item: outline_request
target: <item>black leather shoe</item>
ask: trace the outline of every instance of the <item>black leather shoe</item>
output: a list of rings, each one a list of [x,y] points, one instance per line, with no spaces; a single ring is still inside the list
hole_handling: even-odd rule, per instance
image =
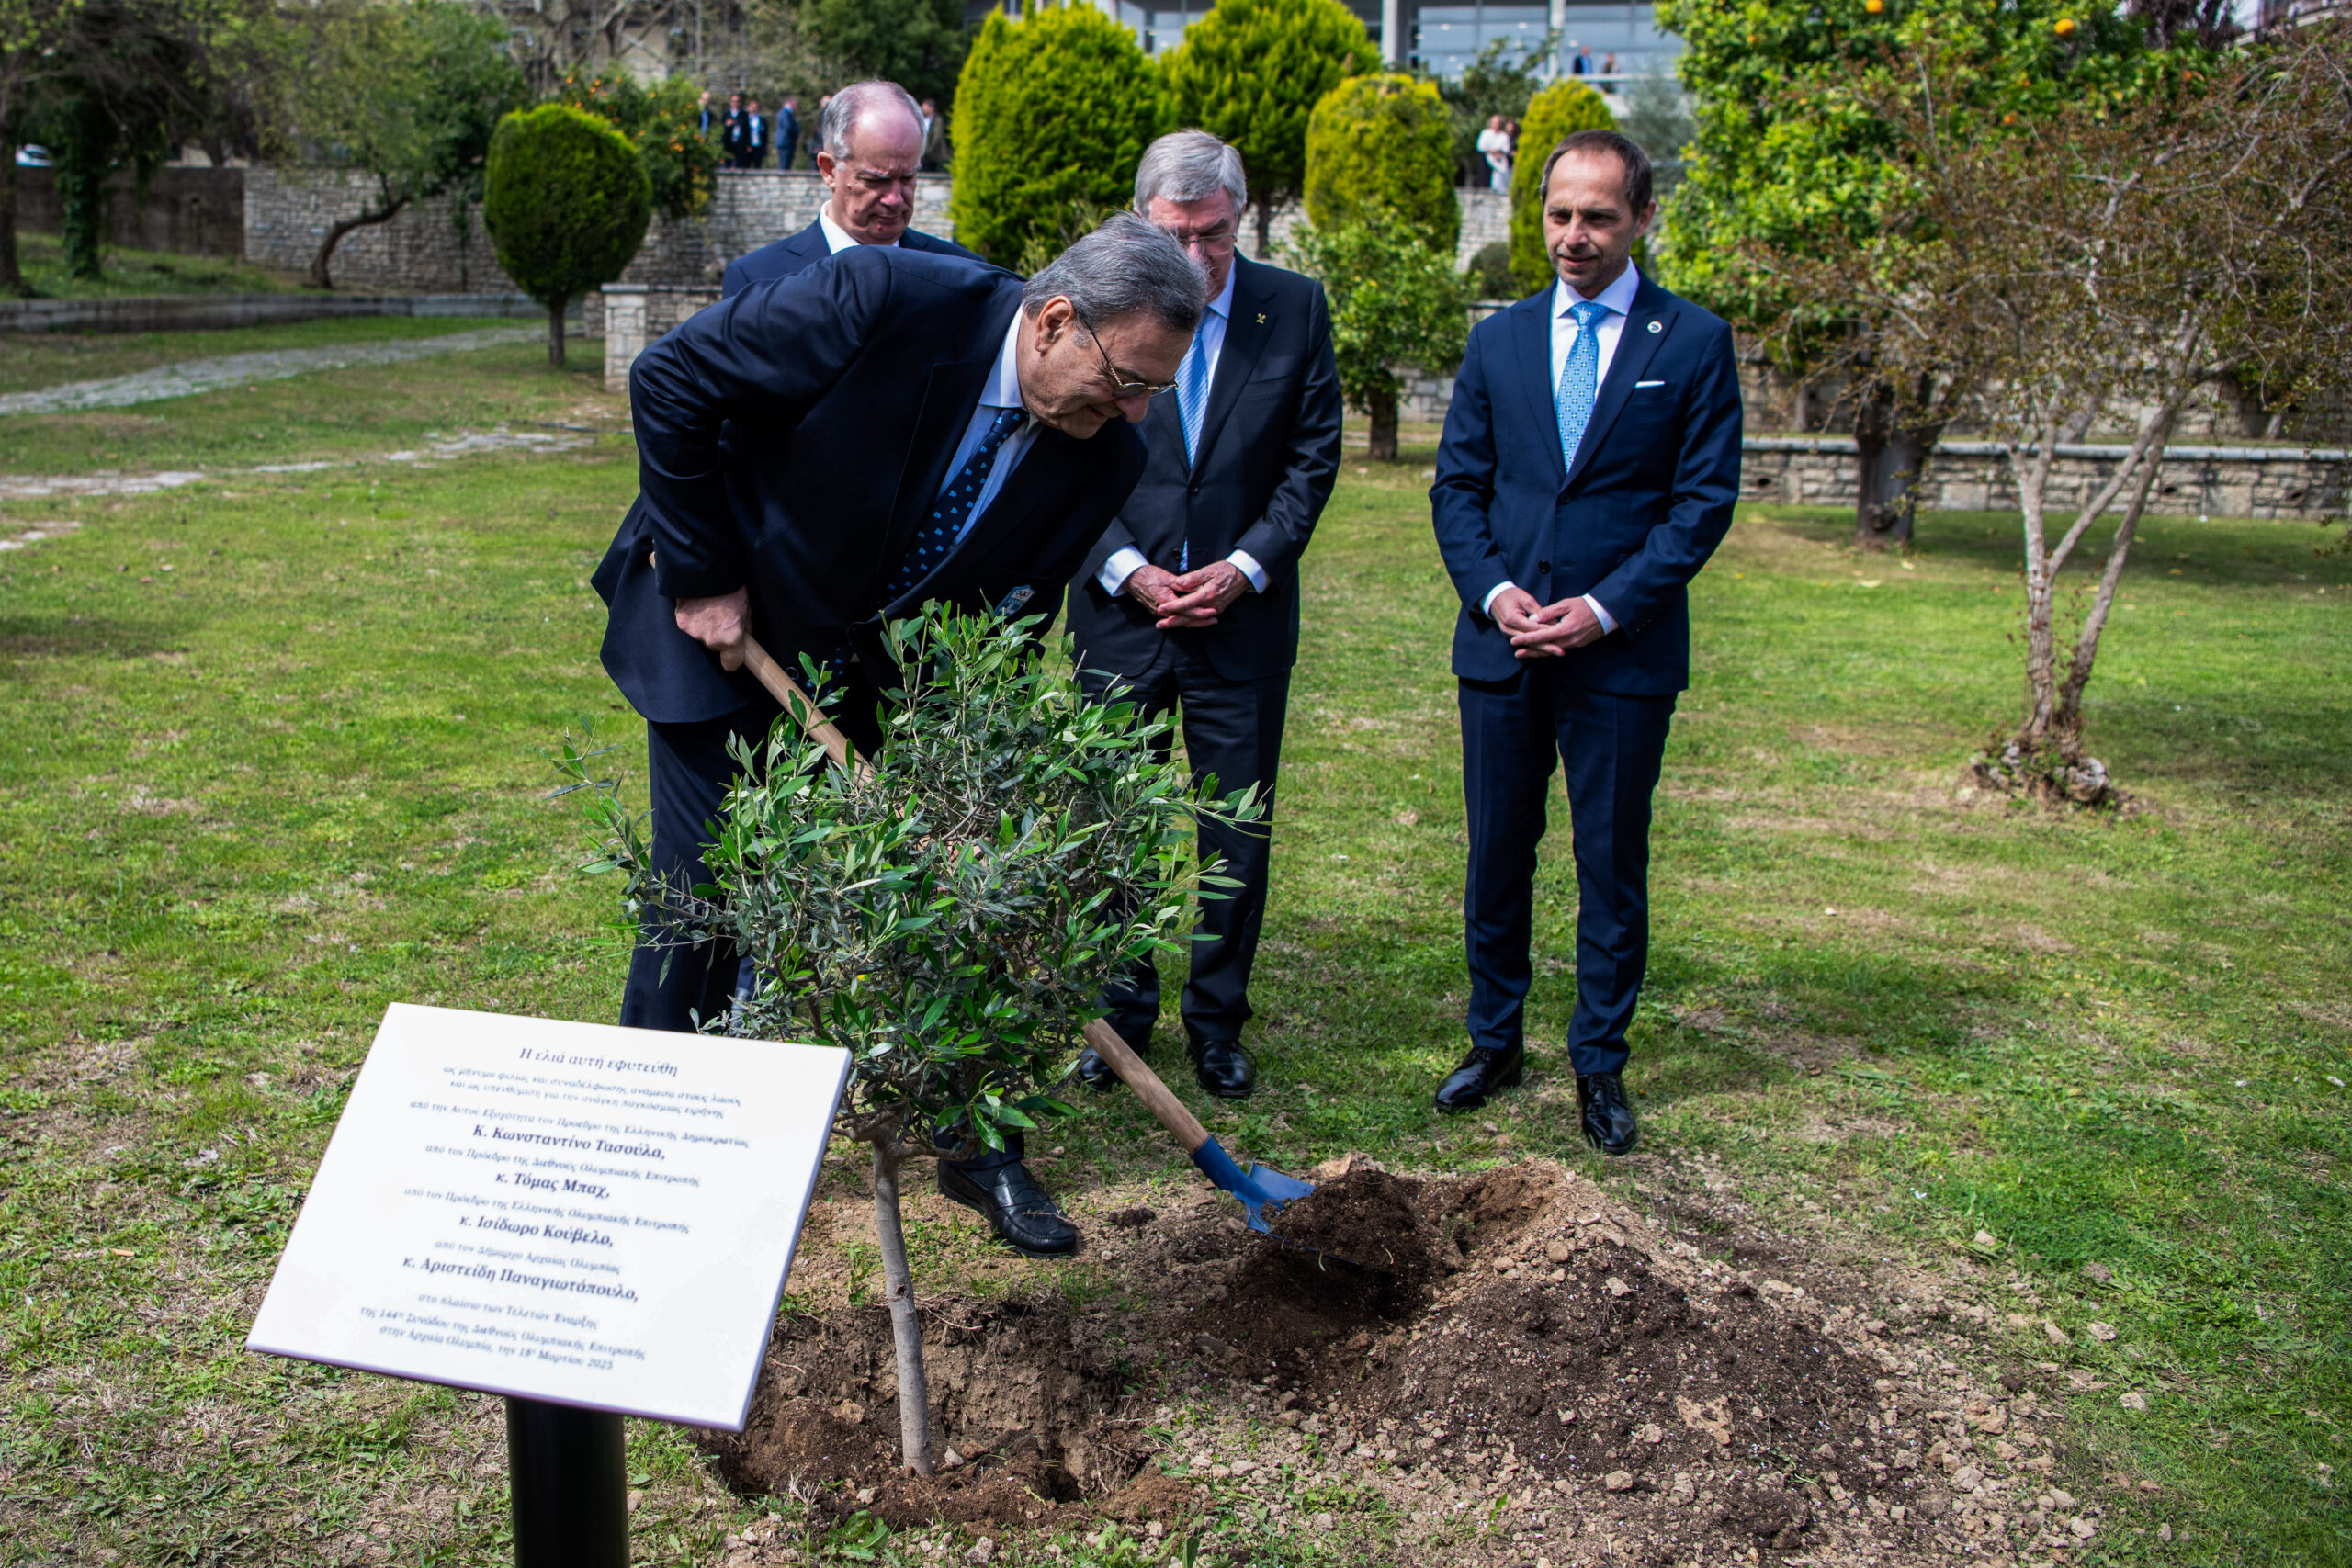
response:
[[[1435,1104],[1442,1112],[1459,1112],[1483,1106],[1489,1095],[1519,1085],[1523,1078],[1524,1048],[1517,1046],[1507,1049],[1474,1047],[1461,1066],[1442,1083],[1435,1095]]]
[[[998,1239],[1030,1257],[1069,1256],[1077,1250],[1078,1233],[1051,1197],[1037,1186],[1023,1164],[1013,1163],[974,1173],[943,1160],[938,1163],[939,1188],[943,1194],[986,1215]]]
[[[1621,1156],[1630,1153],[1639,1141],[1636,1117],[1617,1072],[1581,1075],[1577,1079],[1582,1131],[1585,1140],[1608,1156]]]
[[[1254,1063],[1238,1041],[1216,1041],[1192,1034],[1188,1039],[1188,1051],[1201,1089],[1211,1097],[1233,1100],[1248,1098],[1255,1087],[1257,1074]]]
[[[1122,1082],[1110,1066],[1089,1045],[1081,1051],[1075,1068],[1080,1082],[1094,1092],[1106,1092]],[[1139,1059],[1148,1060],[1151,1027],[1148,1022],[1132,1028],[1123,1027],[1114,1020],[1105,1020]]]

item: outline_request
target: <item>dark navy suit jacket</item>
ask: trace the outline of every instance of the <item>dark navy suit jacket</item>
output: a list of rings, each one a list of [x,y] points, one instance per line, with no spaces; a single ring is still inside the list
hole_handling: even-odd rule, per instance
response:
[[[1300,628],[1296,566],[1334,485],[1340,448],[1341,406],[1324,290],[1314,279],[1237,255],[1234,299],[1193,460],[1187,464],[1176,393],[1157,397],[1141,427],[1150,452],[1143,480],[1088,556],[1070,589],[1069,617],[1084,661],[1113,672],[1135,673],[1149,666],[1168,636],[1132,597],[1106,595],[1096,578],[1111,553],[1135,547],[1152,564],[1174,572],[1186,545],[1194,568],[1243,549],[1265,570],[1265,592],[1244,592],[1213,627],[1173,635],[1195,639],[1221,677],[1238,682],[1284,672],[1295,664]]]
[[[900,249],[864,246],[705,310],[644,350],[631,372],[632,415],[640,456],[640,491],[593,581],[611,610],[602,660],[639,714],[661,723],[711,720],[762,700],[747,671],[729,672],[674,624],[674,600],[749,590],[753,636],[789,670],[805,651],[821,660],[851,641],[871,663],[881,657],[876,608],[882,583],[938,494],[1021,300],[1021,280],[981,263]],[[898,617],[935,598],[962,606],[1056,611],[1058,591],[1132,491],[1145,463],[1144,443],[1133,427],[1116,420],[1088,441],[1044,428],[967,536],[924,581],[880,610]]]
[[[1738,492],[1743,415],[1732,336],[1726,322],[1643,277],[1569,473],[1564,472],[1550,367],[1551,287],[1475,327],[1454,386],[1430,494],[1439,548],[1462,602],[1451,658],[1457,677],[1507,681],[1521,667],[1506,635],[1480,608],[1489,591],[1510,580],[1544,604],[1590,593],[1618,624],[1618,630],[1566,655],[1570,673],[1591,689],[1628,695],[1670,695],[1689,686],[1688,585],[1728,531]]]
[[[827,258],[831,254],[820,222],[815,220],[797,233],[750,253],[728,265],[722,279],[723,298],[730,298],[755,283],[792,276]],[[950,242],[909,229],[901,234],[898,248],[907,251],[952,255],[977,262],[981,259],[973,253]]]

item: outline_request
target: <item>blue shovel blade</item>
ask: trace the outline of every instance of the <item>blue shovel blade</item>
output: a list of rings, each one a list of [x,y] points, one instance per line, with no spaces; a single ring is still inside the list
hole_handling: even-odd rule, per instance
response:
[[[1312,1185],[1263,1167],[1255,1166],[1246,1174],[1212,1136],[1193,1152],[1193,1162],[1214,1184],[1236,1197],[1242,1204],[1249,1226],[1259,1233],[1269,1233],[1268,1213],[1286,1202],[1301,1198],[1313,1190]]]

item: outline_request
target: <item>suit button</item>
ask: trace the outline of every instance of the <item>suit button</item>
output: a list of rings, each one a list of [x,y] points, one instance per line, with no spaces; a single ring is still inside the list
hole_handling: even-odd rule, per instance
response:
[[[1551,563],[1547,560],[1541,560],[1538,564],[1538,570],[1540,574],[1548,574],[1551,570]]]

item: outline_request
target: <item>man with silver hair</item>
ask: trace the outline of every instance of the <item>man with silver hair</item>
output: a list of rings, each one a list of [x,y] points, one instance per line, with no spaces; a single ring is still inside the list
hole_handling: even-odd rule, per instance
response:
[[[815,221],[797,233],[739,258],[725,270],[722,293],[729,298],[750,285],[796,274],[829,255],[859,244],[889,246],[978,259],[961,246],[911,229],[918,171],[924,152],[924,121],[916,100],[896,83],[873,79],[846,86],[828,98],[819,118],[818,173],[831,194]]]
[[[735,772],[729,741],[765,737],[780,709],[742,667],[747,636],[794,669],[804,653],[842,677],[837,722],[862,750],[878,746],[882,623],[937,600],[967,610],[1046,611],[1136,485],[1147,456],[1136,431],[1158,391],[1172,385],[1204,305],[1202,272],[1167,234],[1123,214],[1073,245],[1029,283],[979,262],[876,245],[854,246],[789,277],[745,288],[659,339],[634,364],[630,389],[641,490],[593,581],[611,609],[602,660],[622,692],[647,720],[655,865],[689,886],[709,880],[701,854]],[[627,1026],[684,1031],[725,1010],[743,979],[736,953],[664,945],[657,927],[633,955],[619,1021]],[[1033,1256],[1072,1252],[1077,1232],[1025,1171],[1017,1142],[1007,1155],[940,1164],[942,1191],[986,1214],[1000,1238]]]
[[[1206,132],[1184,130],[1159,139],[1146,151],[1136,179],[1136,211],[1182,243],[1207,272],[1211,306],[1180,370],[1175,396],[1158,399],[1143,426],[1150,455],[1142,480],[1103,533],[1069,586],[1069,615],[1084,678],[1100,689],[1116,679],[1155,715],[1181,706],[1185,747],[1195,775],[1216,774],[1220,792],[1257,785],[1271,809],[1299,628],[1297,564],[1335,482],[1342,415],[1324,290],[1315,280],[1238,255],[1236,237],[1248,190],[1239,153]],[[1203,901],[1181,1008],[1190,1056],[1202,1089],[1220,1098],[1242,1098],[1253,1089],[1256,1069],[1240,1039],[1270,874],[1270,818],[1255,825],[1206,827],[1203,845],[1240,885],[1231,898]],[[1112,987],[1104,998],[1112,1026],[1140,1053],[1161,1009],[1158,970],[1146,961]],[[1089,1051],[1079,1064],[1085,1082],[1107,1088],[1109,1067]]]

